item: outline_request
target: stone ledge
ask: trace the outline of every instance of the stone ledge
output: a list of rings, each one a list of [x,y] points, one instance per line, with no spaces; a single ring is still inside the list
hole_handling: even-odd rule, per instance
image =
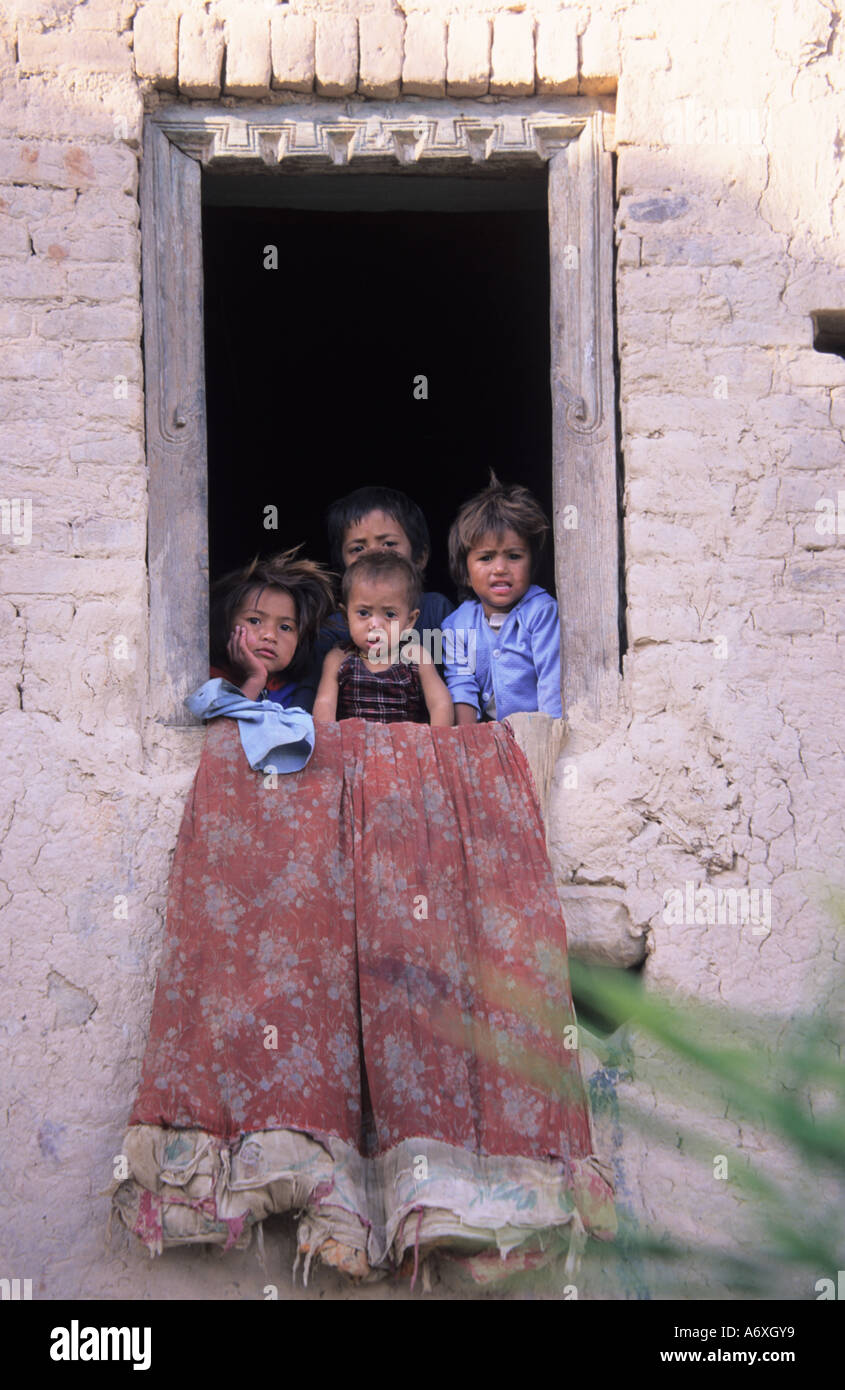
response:
[[[450,97],[465,98],[486,95],[489,86],[492,28],[490,20],[483,17],[454,17],[449,20],[447,46],[447,92]]]
[[[248,0],[230,16],[225,29],[201,8],[174,0],[147,0],[135,14],[133,32],[135,73],[158,89],[200,99],[219,97],[225,48],[226,95],[258,100],[277,90],[308,92],[315,88],[322,96],[342,98],[357,92],[366,98],[384,100],[406,95],[429,97],[527,96],[532,94],[601,95],[616,92],[620,64],[616,24],[601,15],[593,18],[579,40],[574,10],[549,15],[512,12],[444,17],[424,12],[352,15],[318,11],[303,13],[267,9]],[[21,37],[21,63],[25,71],[41,71],[47,62],[80,65],[87,56],[72,35],[29,35]],[[120,40],[103,37],[97,59],[105,71],[120,70]],[[265,37],[269,20],[269,48]]]
[[[351,16],[318,14],[316,26],[315,61],[317,93],[329,97],[347,97],[356,91],[358,74],[358,32],[357,21]]]
[[[314,20],[309,16],[281,11],[274,12],[271,22],[272,88],[304,93],[312,92],[315,79],[315,50],[316,28]]]
[[[192,10],[182,15],[179,26],[178,65],[178,90],[183,95],[199,99],[218,98],[221,93],[221,76],[225,44],[222,26],[208,17],[204,12]]]
[[[641,964],[646,955],[646,937],[638,932],[631,921],[622,890],[613,887],[557,884],[565,921],[569,954],[589,964],[631,968]]]
[[[269,96],[272,70],[269,16],[264,12],[246,9],[233,13],[226,26],[226,46],[225,95],[258,99]]]
[[[157,89],[172,92],[177,91],[179,18],[176,12],[163,5],[147,5],[134,16],[133,41],[136,73],[139,78],[150,81]]]
[[[404,21],[400,16],[371,14],[360,17],[358,25],[359,41],[359,68],[358,91],[363,96],[379,99],[391,99],[399,96],[403,64]]]
[[[537,26],[535,67],[537,92],[541,94],[576,94],[578,90],[578,39],[576,14],[569,12],[564,12],[553,16],[540,18]]]
[[[407,17],[405,33],[405,48],[402,75],[402,92],[406,95],[434,97],[444,97],[446,93],[446,22],[436,16],[420,13],[412,13]]]
[[[595,15],[581,37],[581,55],[578,91],[583,95],[600,95],[614,93],[617,89],[620,64],[618,32],[614,22],[603,15]]]
[[[527,96],[534,93],[534,16],[524,13],[505,13],[496,16],[493,23],[493,43],[492,47],[490,92],[494,95],[507,96]]]

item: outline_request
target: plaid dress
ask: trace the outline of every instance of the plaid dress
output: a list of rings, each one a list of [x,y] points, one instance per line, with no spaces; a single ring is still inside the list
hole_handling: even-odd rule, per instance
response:
[[[372,671],[357,651],[353,651],[346,657],[338,672],[338,700],[336,717],[338,721],[355,717],[387,724],[403,722],[428,723],[428,713],[422,691],[418,669],[415,665],[399,662],[380,673]]]

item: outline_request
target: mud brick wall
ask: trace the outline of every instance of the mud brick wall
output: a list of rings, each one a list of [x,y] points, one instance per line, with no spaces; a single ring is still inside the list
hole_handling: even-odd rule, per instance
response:
[[[2,900],[5,920],[0,1028],[11,1054],[1,1138],[6,1205],[1,1274],[33,1279],[37,1297],[260,1297],[264,1277],[253,1256],[174,1251],[154,1266],[121,1235],[105,1249],[106,1191],[139,1072],[161,938],[168,868],[202,733],[168,729],[148,717],[146,507],[138,178],[144,112],[171,101],[283,102],[311,92],[329,99],[509,98],[616,95],[617,303],[628,644],[617,709],[598,720],[573,708],[550,788],[550,842],[573,939],[585,951],[630,965],[645,956],[644,987],[787,1017],[832,1001],[838,932],[828,893],[845,875],[842,789],[843,627],[845,502],[845,360],[814,350],[813,314],[843,310],[842,26],[836,4],[796,0],[680,5],[674,0],[593,0],[589,3],[267,3],[13,2],[0,13],[0,396],[2,484]],[[649,1076],[589,1058],[600,1139],[615,1166],[622,1207],[643,1227],[755,1247],[739,1186],[714,1179],[713,1166],[614,1118],[627,1099],[681,1133],[691,1114]],[[728,1114],[707,1131],[712,1152],[792,1172],[775,1139]],[[687,886],[757,891],[758,921],[718,923],[686,909]],[[609,1256],[582,1297],[630,1297],[653,1287],[649,1270]],[[290,1251],[281,1235],[274,1256],[281,1288],[290,1289]],[[350,1297],[403,1297],[391,1288],[349,1292]],[[773,1270],[791,1297],[813,1292]]]

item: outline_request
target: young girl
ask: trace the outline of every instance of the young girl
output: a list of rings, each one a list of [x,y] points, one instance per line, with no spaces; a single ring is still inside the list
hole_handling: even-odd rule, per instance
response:
[[[420,593],[419,571],[407,557],[390,551],[374,551],[361,557],[345,570],[342,582],[342,609],[347,621],[351,640],[347,646],[335,648],[326,655],[313,712],[314,722],[330,722],[357,717],[384,723],[414,722],[449,727],[455,722],[451,698],[428,653],[417,644],[399,653],[400,634],[414,626],[419,615]]]
[[[533,495],[521,485],[502,486],[492,473],[489,486],[462,506],[449,535],[450,570],[461,595],[471,597],[443,620],[444,675],[455,706],[457,725],[473,724],[480,719],[500,720],[517,711],[542,711],[561,718],[559,621],[557,603],[549,593],[531,582],[548,529],[547,520]],[[469,634],[475,634],[475,641],[466,642]]]
[[[300,546],[264,561],[255,560],[243,569],[229,573],[213,586],[211,600],[211,677],[223,677],[238,687],[248,700],[268,699],[286,708],[297,707],[310,712],[314,697],[314,687],[307,677],[310,656],[318,630],[335,605],[328,573],[312,561],[295,559]]]

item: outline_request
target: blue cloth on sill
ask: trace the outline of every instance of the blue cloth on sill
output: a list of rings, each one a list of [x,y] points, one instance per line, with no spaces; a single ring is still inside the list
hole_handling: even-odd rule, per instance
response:
[[[225,679],[214,677],[185,699],[184,703],[193,714],[206,721],[218,717],[237,718],[242,746],[250,767],[255,771],[287,773],[301,770],[312,756],[315,740],[314,722],[310,714],[299,707],[286,708],[268,699],[254,701],[246,698],[238,688]]]

